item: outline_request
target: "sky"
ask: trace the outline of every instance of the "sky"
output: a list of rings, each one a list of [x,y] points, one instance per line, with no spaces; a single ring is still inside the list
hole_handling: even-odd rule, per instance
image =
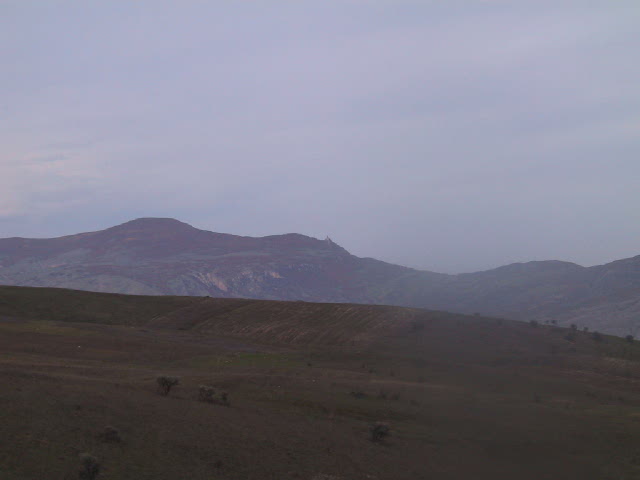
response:
[[[0,0],[0,237],[51,237],[106,228],[139,217],[173,217],[205,230],[255,236],[295,232],[321,238],[328,236],[352,253],[423,269],[449,273],[477,271],[521,261],[559,259],[590,266],[640,254],[640,3],[636,0],[551,1],[449,0],[315,0],[213,1],[111,0],[107,2],[41,0]]]

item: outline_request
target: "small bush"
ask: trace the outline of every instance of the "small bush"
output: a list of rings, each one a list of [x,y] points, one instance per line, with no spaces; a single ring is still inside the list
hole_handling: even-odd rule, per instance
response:
[[[100,471],[101,467],[97,459],[91,455],[85,453],[80,456],[81,460],[81,468],[78,473],[80,480],[94,480],[98,475]]]
[[[604,336],[597,331],[594,331],[591,336],[593,340],[597,342],[601,342],[604,341]]]
[[[175,377],[165,376],[160,376],[156,379],[158,387],[158,392],[162,395],[168,395],[171,389],[175,386],[179,384],[179,378]]]
[[[215,395],[215,390],[211,387],[203,385],[199,386],[198,396],[198,400],[200,401],[212,403],[213,399]]]
[[[118,443],[122,442],[122,437],[121,439],[120,433],[117,429],[111,426],[106,426],[103,432],[99,436],[104,442],[111,443]]]
[[[575,331],[578,328],[576,324],[572,324],[571,323],[570,328]]]
[[[634,341],[634,336],[632,335],[627,335],[625,338],[625,340],[629,343],[633,343]]]
[[[388,424],[380,422],[375,422],[377,423],[371,425],[370,427],[371,441],[375,442],[379,442],[383,441],[386,437],[390,436],[390,428]]]
[[[533,327],[538,327],[539,324],[538,321],[534,320],[532,320],[528,323]]]
[[[221,405],[229,406],[230,405],[227,392],[220,392],[217,396],[214,387],[204,385],[200,385],[198,393],[198,400],[203,402],[216,404]]]
[[[350,395],[354,397],[354,398],[361,399],[366,397],[367,396],[366,393],[360,390],[358,390],[350,392]]]

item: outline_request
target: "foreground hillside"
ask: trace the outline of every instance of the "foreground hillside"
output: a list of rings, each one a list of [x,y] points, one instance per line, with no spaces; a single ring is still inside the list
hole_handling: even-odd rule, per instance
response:
[[[89,452],[101,462],[103,479],[279,479],[339,480],[364,479],[563,479],[626,480],[640,478],[640,463],[637,446],[640,442],[640,347],[623,339],[556,327],[403,308],[339,304],[318,304],[176,297],[141,297],[56,290],[0,287],[0,438],[11,440],[0,443],[0,477],[4,480],[76,479],[80,453]],[[229,406],[197,401],[197,388],[201,383],[228,392]],[[155,378],[160,374],[180,377],[180,384],[164,397],[156,392]],[[379,421],[388,423],[392,435],[381,442],[370,441],[369,425]],[[117,429],[119,441],[108,441],[104,434],[107,425]]]
[[[173,219],[142,218],[104,230],[50,239],[0,238],[0,284],[69,288],[92,291],[150,295],[180,295],[398,305],[471,314],[475,312],[524,320],[555,321],[564,326],[575,324],[620,335],[638,334],[640,314],[640,256],[589,268],[566,262],[552,261],[515,264],[487,271],[468,274],[450,275],[415,270],[367,258],[358,258],[328,239],[320,240],[296,234],[252,238],[204,231]]]

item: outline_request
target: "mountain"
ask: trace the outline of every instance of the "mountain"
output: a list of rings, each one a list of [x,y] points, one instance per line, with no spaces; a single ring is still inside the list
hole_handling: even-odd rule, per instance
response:
[[[27,286],[46,286],[107,292],[158,295],[165,294],[333,302],[350,301],[360,303],[372,303],[376,298],[369,293],[372,286],[411,271],[407,268],[355,257],[329,239],[321,240],[297,234],[290,234],[253,238],[203,231],[173,219],[142,218],[101,231],[50,239],[33,239],[13,238],[0,240],[0,283]]]
[[[50,239],[0,238],[0,284],[10,285],[55,287],[104,292],[153,295],[182,295],[324,302],[375,303],[501,316],[523,320],[554,321],[562,325],[574,324],[621,335],[636,334],[640,321],[640,256],[589,268],[567,262],[555,261],[520,263],[476,273],[449,275],[411,269],[368,258],[356,257],[329,239],[321,240],[297,234],[288,234],[255,238],[203,231],[174,219],[141,218],[104,230]]]

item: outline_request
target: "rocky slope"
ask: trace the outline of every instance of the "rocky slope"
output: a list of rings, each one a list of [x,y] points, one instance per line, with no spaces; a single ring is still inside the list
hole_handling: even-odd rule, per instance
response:
[[[203,231],[173,219],[144,218],[101,231],[50,239],[9,238],[0,240],[0,285],[47,286],[106,292],[158,295],[164,294],[330,302],[379,303],[509,317],[523,320],[556,321],[564,326],[572,323],[617,334],[635,334],[640,322],[640,256],[589,268],[566,262],[552,261],[509,265],[488,271],[456,275],[449,275],[415,270],[367,258],[358,258],[328,239],[320,240],[296,234],[291,234],[254,238]]]

